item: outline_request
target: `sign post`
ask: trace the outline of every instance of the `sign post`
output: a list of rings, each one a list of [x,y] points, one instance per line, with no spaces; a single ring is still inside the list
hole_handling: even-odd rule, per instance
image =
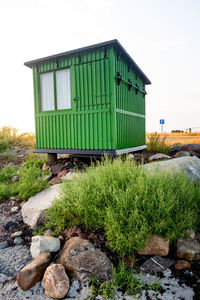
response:
[[[165,124],[165,120],[164,119],[160,119],[161,129],[162,134],[163,132],[163,125]]]

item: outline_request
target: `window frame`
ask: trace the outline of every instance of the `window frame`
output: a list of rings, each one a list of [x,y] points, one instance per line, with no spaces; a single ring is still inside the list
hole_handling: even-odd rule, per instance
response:
[[[40,113],[44,113],[64,111],[68,111],[72,110],[72,93],[71,76],[71,68],[69,67],[65,67],[55,70],[50,70],[43,72],[39,72],[39,86],[40,104],[39,102]],[[67,70],[65,69],[69,69],[70,73],[69,75],[70,75],[70,108],[58,109],[57,108],[57,101],[56,84],[56,71]],[[53,73],[53,80],[54,102],[54,109],[52,110],[42,110],[41,93],[41,84],[40,77],[42,74],[46,74],[47,73]]]

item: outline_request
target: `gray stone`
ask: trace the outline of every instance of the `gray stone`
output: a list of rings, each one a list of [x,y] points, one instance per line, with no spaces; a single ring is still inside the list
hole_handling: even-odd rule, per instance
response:
[[[169,153],[170,155],[174,155],[175,154],[180,150],[182,145],[181,144],[178,144],[174,145],[170,148]]]
[[[19,245],[23,243],[23,239],[19,236],[17,237],[15,237],[13,242],[15,243],[13,244]]]
[[[193,300],[194,293],[193,289],[189,287],[184,284],[179,284],[179,279],[173,278],[171,278],[171,272],[166,272],[166,276],[165,276],[161,279],[153,275],[145,274],[144,273],[140,279],[145,283],[148,284],[155,282],[159,283],[163,290],[162,294],[158,292],[150,291],[148,291],[147,296],[148,297],[142,295],[138,300],[145,300],[149,299],[149,296],[151,296],[150,299],[154,300],[158,299],[163,300],[177,300],[182,299],[189,300]]]
[[[18,181],[19,181],[19,176],[15,175],[17,176],[13,176],[11,179],[11,181],[15,182]]]
[[[59,196],[60,188],[60,184],[52,186],[51,187],[37,194],[29,199],[22,207],[22,215],[24,223],[28,224],[32,229],[36,229],[38,220],[39,219],[42,212],[50,207],[52,203]]]
[[[60,240],[57,238],[56,238],[49,236],[34,236],[33,238],[32,236],[32,241],[30,249],[32,257],[35,258],[41,253],[46,252],[56,252],[60,250]]]
[[[11,208],[11,212],[14,213],[18,211],[19,209],[19,207],[15,206]]]
[[[156,255],[156,256],[153,257],[144,262],[140,268],[143,271],[151,274],[152,273],[157,272],[161,272],[165,270],[174,264],[174,261],[167,258],[164,258]]]
[[[18,231],[12,234],[11,235],[10,237],[13,238],[20,237],[22,235],[22,231]]]
[[[30,252],[26,247],[21,245],[17,245],[17,246],[6,248],[8,249],[4,249],[0,250],[0,273],[1,273],[9,277],[14,277],[22,267],[31,261],[32,259]]]
[[[181,157],[190,156],[190,153],[186,151],[181,151],[177,152],[174,156],[176,158]]]
[[[79,294],[78,290],[80,289],[80,282],[77,280],[73,280],[70,286],[70,288],[68,292],[67,297],[72,298],[76,298],[78,295]]]
[[[171,157],[165,154],[160,153],[156,153],[158,154],[155,154],[151,156],[150,155],[149,162],[157,161],[158,160],[162,160],[171,159]]]
[[[194,156],[195,157],[185,157],[175,158],[170,160],[158,162],[154,162],[149,164],[145,164],[143,167],[147,170],[148,170],[152,172],[157,172],[160,168],[160,170],[164,170],[176,173],[176,172],[180,172],[184,171],[188,178],[196,182],[196,181],[200,180],[200,159]]]
[[[0,242],[0,249],[4,249],[9,247],[9,245],[7,241],[3,242]]]
[[[182,258],[188,260],[199,260],[200,258],[200,244],[198,240],[189,238],[185,238],[187,239],[182,239],[178,240],[177,247],[177,249],[176,254],[178,258]]]

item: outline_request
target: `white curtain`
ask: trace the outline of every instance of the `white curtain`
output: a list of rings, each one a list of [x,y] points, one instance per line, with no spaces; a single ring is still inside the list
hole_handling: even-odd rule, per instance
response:
[[[54,91],[53,76],[53,72],[49,72],[51,73],[45,73],[40,75],[40,82],[41,100],[41,110],[44,111],[54,110]]]
[[[71,99],[70,80],[70,69],[66,69],[64,70],[56,71],[56,90],[57,108],[58,110],[65,109],[71,109]]]

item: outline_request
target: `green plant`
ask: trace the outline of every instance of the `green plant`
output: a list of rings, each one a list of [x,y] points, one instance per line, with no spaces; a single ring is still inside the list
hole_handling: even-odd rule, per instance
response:
[[[9,166],[11,165],[6,165],[0,172],[0,200],[7,199],[11,198],[10,197],[13,193],[13,189],[15,185],[15,183],[11,181],[12,177],[18,174],[17,173],[18,168],[17,167]]]
[[[45,227],[44,227],[40,225],[40,226],[37,227],[37,231],[36,229],[33,233],[34,236],[39,235],[44,235],[45,229]]]
[[[159,291],[161,287],[159,283],[157,282],[153,282],[149,284],[145,284],[142,280],[142,276],[141,275],[136,273],[136,271],[125,266],[124,264],[120,263],[117,267],[113,268],[113,275],[110,281],[106,281],[102,283],[96,278],[95,277],[91,277],[90,282],[92,289],[92,294],[90,299],[92,300],[95,299],[95,296],[100,295],[104,296],[106,300],[108,300],[113,299],[115,295],[115,291],[118,289],[127,294],[127,295],[131,295],[134,296],[142,292],[142,290],[150,290]]]
[[[154,133],[149,135],[149,140],[147,144],[148,148],[146,149],[150,152],[161,153],[167,154],[169,153],[170,145],[169,146],[166,142],[166,137],[161,138],[159,134],[158,133]]]
[[[16,196],[23,200],[26,200],[37,193],[48,187],[50,185],[46,182],[45,177],[49,171],[45,169],[45,172],[42,172],[41,168],[44,162],[44,157],[38,157],[37,155],[31,154],[27,159],[27,161],[22,164],[21,169],[19,175],[19,182],[12,182],[11,180],[13,176],[17,175],[19,168],[7,165],[0,171],[0,200],[7,199],[12,196]]]
[[[11,179],[11,178],[17,174],[18,167],[17,169],[17,167],[9,166],[11,165],[6,165],[0,172],[0,182],[5,182]]]
[[[43,158],[32,155],[28,157],[27,161],[23,163],[21,169],[20,173],[19,182],[17,186],[17,193],[19,198],[23,200],[26,200],[37,193],[48,187],[49,185],[46,181],[44,175],[46,175],[46,171],[43,175],[41,168],[44,162]]]
[[[65,181],[62,186],[62,195],[61,199],[55,201],[47,213],[47,227],[52,228],[58,232],[64,230],[67,226],[82,225],[89,229],[105,229],[109,247],[116,252],[122,257],[142,248],[146,243],[151,234],[157,234],[169,239],[172,242],[181,237],[186,229],[194,229],[198,231],[200,194],[200,186],[188,180],[185,174],[164,172],[159,169],[153,175],[142,166],[136,166],[129,160],[123,161],[119,158],[112,161],[107,159],[99,165],[88,168],[86,172],[82,174],[71,182]]]

